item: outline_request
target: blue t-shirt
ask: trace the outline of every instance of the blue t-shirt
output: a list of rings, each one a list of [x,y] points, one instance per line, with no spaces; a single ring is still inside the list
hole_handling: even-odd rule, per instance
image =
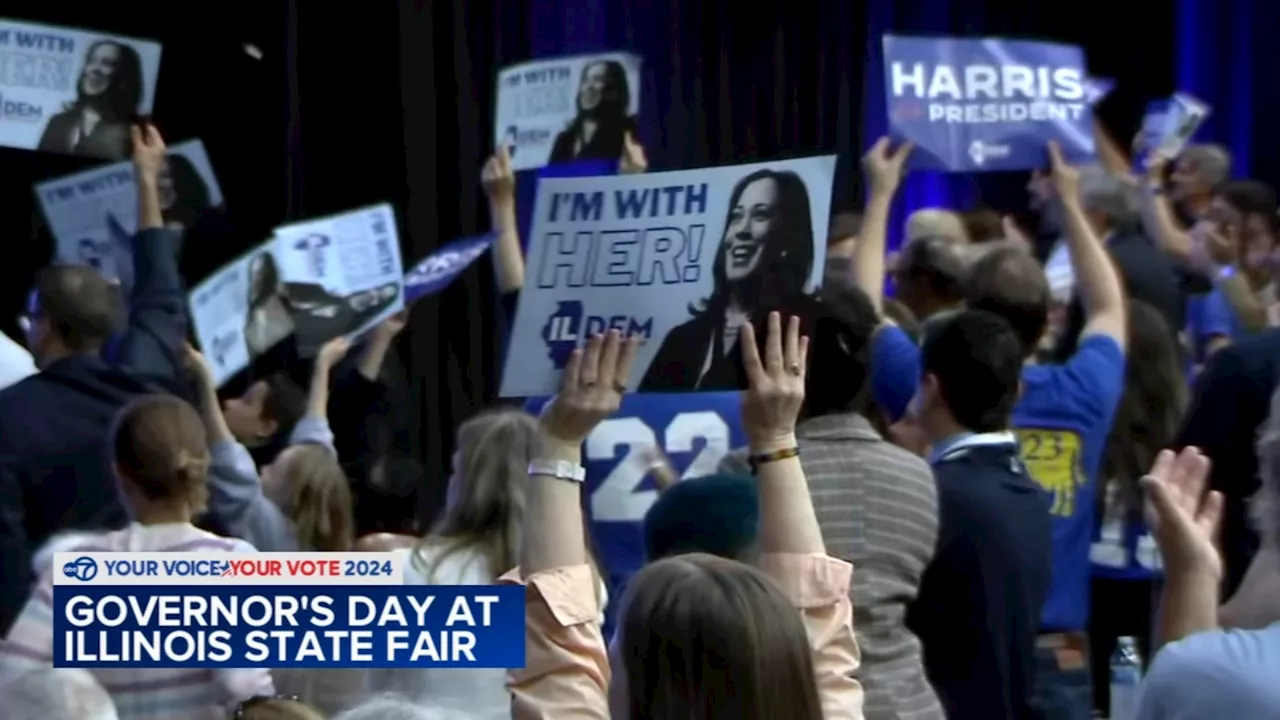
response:
[[[1134,720],[1200,720],[1228,715],[1239,720],[1271,720],[1280,714],[1280,622],[1259,630],[1213,630],[1199,633],[1165,646],[1156,656],[1139,690]]]
[[[1117,341],[1109,336],[1093,335],[1083,339],[1074,355],[1063,365],[1028,366],[1022,373],[1024,392],[1013,413],[1012,424],[1019,439],[1021,457],[1030,474],[1049,496],[1054,548],[1053,577],[1041,622],[1044,631],[1078,631],[1086,628],[1089,613],[1090,547],[1094,533],[1097,474],[1113,417],[1124,388],[1125,356]]]
[[[1209,293],[1202,295],[1192,296],[1187,299],[1187,333],[1192,345],[1195,360],[1203,363],[1206,359],[1207,344],[1215,337],[1224,337],[1235,339],[1241,335],[1242,329],[1235,312],[1221,289],[1216,288]]]
[[[1077,631],[1086,628],[1089,610],[1090,546],[1094,533],[1094,495],[1100,462],[1115,411],[1124,388],[1125,356],[1117,341],[1109,336],[1094,335],[1083,338],[1076,352],[1066,364],[1027,366],[1021,374],[1025,392],[1013,411],[1012,426],[1019,439],[1021,457],[1032,477],[1048,494],[1053,522],[1054,565],[1052,582],[1042,618],[1042,629],[1049,631]],[[919,382],[919,370],[911,377],[875,365],[889,360],[872,353],[872,375],[894,384],[893,388],[877,390],[893,397],[912,397]],[[919,349],[911,345],[915,352],[914,367],[919,368]],[[892,361],[905,364],[905,359],[899,358]]]
[[[885,412],[890,423],[897,422],[904,415],[914,393],[920,376],[920,351],[908,334],[895,324],[882,327],[873,337],[871,351],[871,375],[872,395],[878,406]]]
[[[1107,518],[1098,524],[1089,553],[1093,576],[1123,580],[1147,580],[1163,576],[1162,559],[1155,541],[1139,513],[1134,513],[1122,518]]]

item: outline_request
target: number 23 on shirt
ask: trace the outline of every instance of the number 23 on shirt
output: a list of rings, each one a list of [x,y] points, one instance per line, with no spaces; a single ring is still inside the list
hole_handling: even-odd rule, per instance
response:
[[[1023,428],[1015,431],[1019,441],[1020,457],[1029,474],[1052,498],[1050,510],[1054,517],[1070,517],[1075,513],[1078,491],[1087,481],[1081,468],[1082,460],[1082,445],[1079,435],[1071,431]]]

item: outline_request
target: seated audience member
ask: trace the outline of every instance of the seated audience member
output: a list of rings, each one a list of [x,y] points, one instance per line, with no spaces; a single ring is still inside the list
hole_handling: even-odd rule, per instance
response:
[[[135,522],[120,530],[81,538],[79,542],[60,549],[69,552],[254,552],[254,548],[243,541],[219,537],[195,528],[191,520],[203,511],[208,496],[207,479],[210,455],[203,424],[193,407],[172,396],[153,395],[137,400],[120,415],[112,438],[110,457],[118,473],[118,480]],[[245,697],[275,693],[269,670],[134,669],[119,667],[91,670],[96,679],[111,696],[121,720],[190,718],[200,720],[223,713]],[[0,643],[0,687],[18,680],[30,670],[49,668],[52,661],[52,576],[62,569],[46,566],[34,569],[40,581],[5,640]]]
[[[925,322],[937,312],[959,308],[964,302],[963,284],[967,267],[964,255],[951,241],[938,236],[926,236],[911,242],[900,253],[893,275],[897,290],[897,296],[919,322]]]
[[[28,672],[14,682],[0,690],[0,716],[7,720],[120,720],[111,698],[88,670],[67,668],[46,668]]]
[[[1101,240],[1116,268],[1128,297],[1148,303],[1163,315],[1172,333],[1177,334],[1185,325],[1186,303],[1174,265],[1141,231],[1140,191],[1131,184],[1096,167],[1081,168],[1080,187],[1080,203],[1093,233]],[[1055,355],[1059,361],[1064,361],[1075,353],[1086,319],[1078,287],[1066,312],[1065,324],[1058,339]],[[1078,272],[1073,272],[1074,280],[1083,281]],[[1077,265],[1075,258],[1071,257],[1072,268]]]
[[[1275,717],[1280,702],[1280,621],[1256,630],[1219,629],[1218,588],[1223,578],[1223,563],[1214,539],[1222,517],[1223,496],[1215,491],[1206,492],[1209,460],[1190,447],[1175,458],[1172,452],[1163,452],[1142,482],[1147,493],[1146,511],[1165,563],[1166,579],[1162,591],[1158,637],[1168,643],[1157,653],[1139,690],[1134,720],[1172,720],[1229,717],[1252,720]],[[1273,424],[1280,415],[1275,403],[1271,418],[1259,444],[1264,491],[1271,494],[1262,531],[1273,542],[1279,525],[1274,494],[1280,462],[1280,428]]]
[[[1049,298],[1047,281],[1035,258],[1019,247],[998,247],[983,255],[969,269],[966,286],[966,307],[993,312],[1008,321],[1023,344],[1027,363],[1022,371],[1023,395],[1015,407],[1012,423],[1028,473],[1049,496],[1054,526],[1054,570],[1037,645],[1038,658],[1037,704],[1052,716],[1081,717],[1092,713],[1086,630],[1089,610],[1089,550],[1093,527],[1097,473],[1108,430],[1123,387],[1127,310],[1119,277],[1082,206],[1079,171],[1064,162],[1056,145],[1050,144],[1052,167],[1049,177],[1065,229],[1085,323],[1076,352],[1062,365],[1037,365],[1030,362],[1047,327]],[[875,298],[883,293],[883,252],[889,207],[905,157],[903,149],[890,153],[885,139],[871,149],[864,160],[873,190],[854,268],[861,287]],[[882,394],[914,394],[920,377],[909,378],[899,371],[881,371],[901,386]],[[915,350],[918,368],[918,348],[903,343],[902,355]]]
[[[941,208],[922,208],[914,212],[908,217],[903,243],[904,247],[920,239],[928,237],[939,237],[958,245],[969,245],[971,241],[964,223],[959,214],[950,210]]]
[[[325,715],[315,708],[297,698],[277,695],[278,696],[254,696],[241,701],[232,714],[232,720],[325,720]]]
[[[878,435],[864,415],[869,401],[869,345],[878,318],[864,294],[855,290],[822,294],[820,301],[803,296],[782,307],[784,314],[797,316],[810,339],[806,397],[796,430],[802,462],[829,554],[857,566],[851,593],[862,663],[858,676],[866,694],[866,718],[943,717],[938,701],[925,677],[919,641],[905,625],[906,610],[933,555],[937,534],[936,486],[926,463]],[[749,474],[747,453],[737,450],[722,461],[721,472]]]
[[[758,502],[755,484],[749,476],[731,475],[715,475],[689,479],[677,483],[661,493],[644,517],[644,532],[647,561],[652,562],[680,554],[704,553],[748,563],[754,562],[758,511]]]
[[[1187,386],[1179,351],[1160,312],[1138,300],[1129,302],[1128,340],[1124,390],[1106,442],[1095,500],[1098,527],[1090,549],[1092,572],[1089,634],[1095,692],[1095,707],[1109,708],[1109,661],[1119,637],[1135,637],[1142,657],[1151,658],[1150,634],[1156,585],[1162,573],[1159,554],[1142,518],[1142,494],[1138,480],[1151,466],[1160,451],[1174,444],[1186,406]]]
[[[922,345],[922,379],[916,404],[920,424],[932,444],[932,461],[938,489],[939,529],[937,552],[920,585],[919,594],[908,615],[908,625],[923,642],[926,673],[950,718],[1031,718],[1039,614],[1048,590],[1052,562],[1050,518],[1045,497],[1020,461],[1016,436],[1009,431],[1010,415],[1018,397],[1023,354],[1021,342],[1005,320],[991,313],[963,310],[927,330]]]
[[[38,372],[32,353],[4,333],[0,333],[0,391]]]
[[[134,129],[134,167],[139,199],[139,230],[133,241],[136,283],[129,301],[128,323],[117,345],[117,363],[108,363],[100,356],[105,342],[114,334],[120,314],[119,297],[107,280],[91,269],[72,265],[51,265],[40,272],[26,319],[29,345],[42,371],[0,391],[0,633],[7,629],[27,598],[34,579],[31,573],[31,554],[56,532],[81,529],[93,530],[122,528],[130,519],[120,499],[108,458],[108,429],[120,409],[141,395],[173,388],[181,367],[178,351],[186,335],[186,301],[174,258],[179,233],[163,228],[156,184],[165,158],[165,145],[156,128]]]
[[[766,336],[758,341],[753,324],[743,325],[739,345],[749,385],[742,398],[744,429],[750,444],[759,496],[760,569],[706,554],[678,555],[646,565],[628,584],[617,635],[608,650],[596,622],[595,582],[588,561],[581,497],[581,446],[598,423],[618,411],[636,353],[639,339],[622,340],[616,331],[592,338],[569,358],[561,390],[541,416],[537,455],[529,466],[528,499],[520,568],[503,579],[526,584],[526,644],[532,649],[526,668],[510,670],[511,716],[517,720],[575,715],[583,717],[675,717],[701,720],[742,717],[840,720],[862,718],[862,692],[853,676],[859,662],[848,592],[852,566],[827,555],[796,447],[795,419],[803,402],[807,361],[797,319],[786,322],[771,312]]]
[[[246,448],[236,442],[219,405],[212,372],[203,355],[188,346],[187,365],[199,388],[203,418],[211,444],[212,464],[210,471],[211,516],[230,536],[242,538],[264,552],[318,551],[340,552],[352,549],[354,520],[349,484],[338,462],[327,417],[331,370],[349,350],[349,342],[339,337],[326,343],[316,356],[307,409],[290,434],[290,445],[260,471]]]
[[[1258,537],[1248,518],[1248,499],[1258,490],[1259,464],[1255,441],[1268,416],[1270,399],[1280,377],[1280,329],[1274,329],[1228,346],[1213,357],[1198,378],[1192,402],[1177,441],[1177,447],[1197,447],[1212,460],[1211,488],[1223,494],[1226,504],[1220,538],[1225,566],[1223,595],[1229,598],[1239,586],[1258,548]]]

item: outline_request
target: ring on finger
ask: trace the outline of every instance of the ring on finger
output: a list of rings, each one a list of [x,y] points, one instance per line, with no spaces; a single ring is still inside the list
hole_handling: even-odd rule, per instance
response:
[[[793,375],[797,377],[801,375],[801,367],[799,363],[791,363],[788,367],[789,372]]]
[[[615,380],[612,385],[613,389],[620,394],[624,394],[627,392],[627,388],[626,384],[620,381]]]

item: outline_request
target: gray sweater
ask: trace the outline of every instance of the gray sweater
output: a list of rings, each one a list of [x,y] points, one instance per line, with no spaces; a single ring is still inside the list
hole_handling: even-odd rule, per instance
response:
[[[210,497],[210,510],[231,536],[247,541],[261,552],[290,552],[311,549],[299,547],[293,522],[264,492],[256,463],[246,448],[234,439],[215,443],[211,449],[212,461],[209,475]],[[334,452],[333,435],[326,417],[306,416],[297,423],[289,437],[289,445],[319,444]]]

